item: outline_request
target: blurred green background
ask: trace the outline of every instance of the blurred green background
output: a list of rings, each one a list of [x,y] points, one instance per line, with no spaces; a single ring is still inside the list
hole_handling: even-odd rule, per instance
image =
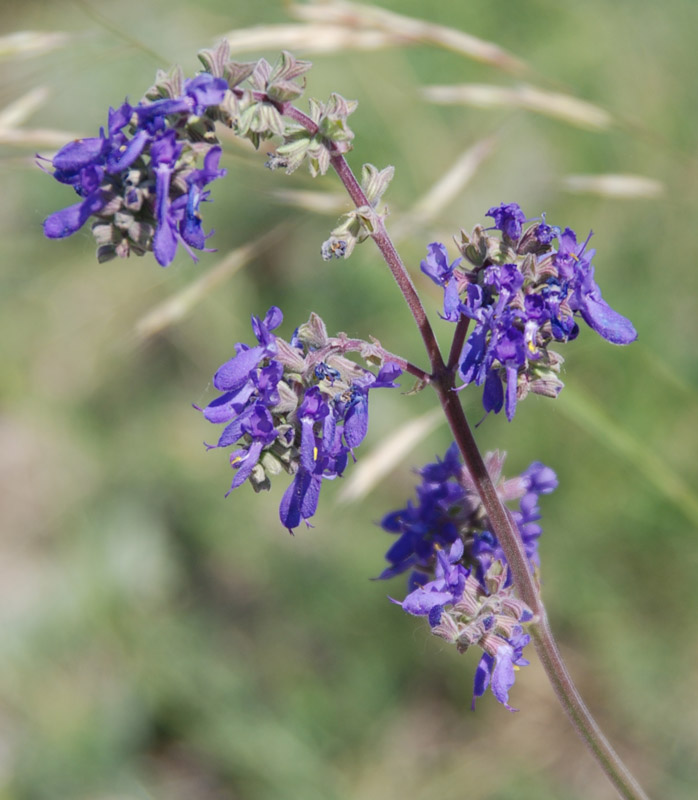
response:
[[[404,587],[373,582],[391,540],[374,523],[412,494],[414,468],[449,446],[445,426],[433,430],[364,499],[341,505],[341,482],[325,485],[314,528],[290,537],[276,520],[283,485],[256,497],[246,485],[224,500],[232,475],[223,452],[203,450],[213,430],[191,407],[215,396],[209,378],[238,341],[250,341],[249,316],[278,303],[286,314],[285,336],[315,308],[331,330],[378,337],[385,346],[424,364],[419,341],[400,296],[370,241],[345,262],[322,263],[318,250],[339,213],[313,214],[278,201],[277,189],[340,191],[338,180],[267,172],[262,155],[232,142],[226,144],[227,179],[216,186],[205,217],[219,251],[194,264],[183,254],[165,271],[150,256],[98,266],[89,229],[58,243],[42,239],[41,221],[74,197],[35,167],[33,153],[56,151],[61,135],[95,135],[110,105],[139,98],[159,69],[177,62],[193,75],[197,51],[235,28],[295,22],[291,8],[272,0],[123,0],[119,3],[3,0],[0,31],[66,32],[68,39],[51,50],[0,53],[0,108],[41,86],[48,94],[18,127],[3,115],[0,136],[2,262],[0,420],[0,799],[357,800],[612,798],[614,793],[570,728],[537,662],[520,673],[511,700],[522,712],[511,716],[489,696],[469,711],[475,655],[458,656],[385,599]],[[567,387],[557,402],[530,396],[511,424],[492,416],[477,430],[481,447],[508,451],[508,476],[541,459],[559,472],[560,489],[544,501],[543,574],[545,599],[573,676],[610,737],[653,797],[695,798],[698,785],[697,558],[698,337],[696,247],[698,5],[688,0],[469,2],[383,0],[382,7],[481,36],[521,58],[531,69],[516,76],[426,41],[369,51],[343,48],[314,54],[307,95],[324,99],[331,90],[359,100],[351,164],[396,165],[396,177],[386,196],[395,226],[469,147],[490,136],[492,148],[469,182],[426,226],[406,225],[400,248],[435,318],[440,298],[417,270],[427,243],[475,225],[491,205],[516,200],[531,217],[547,209],[549,223],[595,231],[597,277],[609,302],[635,322],[641,338],[628,349],[612,347],[588,330],[565,349]],[[522,82],[585,99],[609,111],[614,122],[595,131],[515,108],[484,109],[430,104],[419,88],[431,84],[480,83],[515,88]],[[226,256],[284,220],[292,223],[246,264],[154,337],[137,336],[137,323],[155,307],[185,290]],[[359,463],[389,435],[433,406],[430,392],[409,397],[387,392],[374,398],[370,436],[359,452]],[[652,179],[648,196],[569,191],[568,175],[628,173]],[[241,60],[277,54],[274,32]],[[482,414],[477,393],[461,394],[473,421]],[[443,343],[449,330],[436,320]]]

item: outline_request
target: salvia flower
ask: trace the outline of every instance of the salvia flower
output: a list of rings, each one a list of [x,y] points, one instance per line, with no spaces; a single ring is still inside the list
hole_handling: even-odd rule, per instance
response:
[[[409,585],[423,585],[433,573],[438,553],[459,541],[465,546],[460,558],[463,564],[472,569],[475,576],[481,579],[495,560],[506,563],[506,559],[492,530],[486,513],[471,478],[462,465],[455,442],[448,450],[444,458],[419,470],[421,482],[416,488],[416,501],[386,515],[381,522],[382,528],[398,538],[385,554],[389,565],[378,577],[386,579],[411,570]],[[485,464],[503,502],[519,501],[519,507],[511,512],[519,529],[532,570],[539,565],[537,542],[542,530],[538,524],[540,517],[538,501],[540,495],[552,492],[557,486],[557,479],[553,470],[539,462],[534,462],[520,476],[506,480],[502,478],[504,456],[498,452],[486,454]]]
[[[497,699],[510,710],[508,696],[517,667],[527,664],[521,652],[529,639],[522,626],[532,619],[531,611],[516,595],[505,555],[494,533],[471,478],[461,463],[457,448],[453,443],[443,459],[427,465],[419,471],[422,480],[416,491],[417,500],[385,516],[382,522],[383,528],[398,537],[385,556],[389,564],[379,577],[388,578],[409,571],[407,596],[399,604],[407,613],[427,617],[432,633],[454,644],[462,652],[472,645],[481,647],[483,654],[476,672],[473,703],[489,686]],[[509,503],[519,499],[519,507],[510,511],[520,533],[532,572],[539,567],[537,543],[542,531],[540,525],[539,496],[553,491],[558,486],[554,471],[540,462],[534,462],[519,476],[505,481],[502,477],[504,456],[495,452],[486,455],[485,462],[502,501]]]
[[[399,604],[408,613],[418,616],[427,616],[431,632],[456,647],[461,654],[473,646],[479,647],[483,652],[475,674],[473,696],[473,709],[476,698],[481,697],[489,686],[496,699],[510,711],[516,711],[508,703],[509,691],[514,683],[516,669],[529,663],[523,656],[523,648],[530,642],[530,636],[524,632],[524,624],[534,619],[531,611],[516,595],[508,579],[508,569],[499,561],[493,563],[481,581],[459,562],[458,554],[463,552],[463,542],[455,542],[446,556],[442,550],[437,552],[436,578],[413,591]]]
[[[229,460],[235,472],[230,491],[248,480],[256,491],[270,488],[270,478],[284,471],[293,477],[281,501],[280,520],[290,531],[315,514],[323,481],[341,477],[353,452],[366,436],[368,425],[368,393],[373,388],[392,388],[401,371],[394,363],[383,363],[379,346],[344,336],[329,338],[321,318],[313,314],[308,322],[296,330],[289,343],[274,334],[283,319],[280,309],[272,306],[263,319],[252,317],[252,325],[257,345],[236,344],[236,355],[220,367],[214,375],[213,384],[222,393],[201,411],[209,422],[225,425],[216,443],[208,449],[233,447]],[[346,357],[347,352],[357,352],[368,362],[382,364],[377,375]]]
[[[594,278],[593,258],[595,251],[588,248],[591,232],[584,242],[578,243],[575,231],[547,225],[544,217],[525,228],[526,218],[518,204],[507,202],[486,212],[496,223],[489,231],[499,231],[502,236],[490,235],[479,225],[470,236],[462,232],[459,250],[472,268],[460,268],[458,259],[449,265],[447,251],[442,243],[430,243],[426,260],[422,261],[422,270],[444,290],[444,318],[455,323],[465,317],[471,321],[472,328],[459,360],[459,373],[465,384],[483,386],[483,405],[486,411],[497,413],[504,407],[508,420],[513,418],[518,403],[529,391],[555,398],[563,386],[558,374],[563,358],[548,346],[573,340],[578,336],[580,319],[605,339],[615,344],[628,344],[638,337],[633,325],[606,303]]]
[[[229,83],[208,73],[202,73],[194,78],[173,80],[166,83],[168,96],[153,100],[147,97],[134,107],[127,102],[109,111],[107,130],[101,129],[99,137],[77,140],[66,145],[51,160],[57,181],[71,185],[80,198],[80,202],[52,214],[44,222],[44,234],[50,238],[64,238],[78,231],[90,218],[94,218],[93,233],[98,243],[98,261],[103,262],[115,258],[152,251],[160,265],[166,266],[173,260],[180,244],[196,260],[193,250],[205,250],[205,236],[201,226],[200,203],[209,199],[208,184],[226,173],[218,167],[221,151],[213,134],[214,113],[226,96]],[[197,170],[196,162],[203,157],[203,168]]]

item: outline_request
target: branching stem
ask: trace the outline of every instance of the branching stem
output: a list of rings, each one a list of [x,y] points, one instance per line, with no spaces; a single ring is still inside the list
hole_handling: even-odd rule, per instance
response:
[[[445,363],[430,323],[414,285],[383,224],[380,219],[372,237],[397,283],[417,325],[427,351],[432,371],[430,377],[412,365],[406,369],[419,377],[429,378],[437,393],[455,440],[483,504],[492,528],[505,554],[521,599],[530,607],[535,618],[528,626],[543,666],[561,704],[573,725],[624,800],[648,800],[647,796],[616,753],[587,709],[566,668],[550,628],[538,585],[530,570],[520,535],[512,516],[499,497],[482,458],[454,387],[455,370],[467,334],[468,320],[462,316],[456,328],[448,359]],[[370,204],[339,148],[331,146],[331,164],[357,207]],[[312,119],[289,103],[275,104],[283,114],[304,126],[313,134],[318,130]],[[257,99],[269,101],[263,93],[254,93],[261,95]]]

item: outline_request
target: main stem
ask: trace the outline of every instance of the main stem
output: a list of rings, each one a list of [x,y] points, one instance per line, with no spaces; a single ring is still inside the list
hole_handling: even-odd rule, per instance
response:
[[[520,535],[510,514],[499,498],[475,441],[459,400],[451,385],[443,382],[437,384],[437,391],[455,439],[480,496],[495,534],[505,554],[519,594],[534,613],[534,619],[528,626],[545,671],[562,706],[574,726],[622,798],[629,800],[648,800],[647,796],[615,751],[585,705],[567,670],[550,628],[545,607],[534,579],[530,571]]]
[[[559,700],[570,720],[622,798],[626,800],[649,800],[647,796],[611,746],[584,703],[567,670],[552,633],[538,587],[530,570],[521,538],[510,513],[502,503],[492,482],[454,388],[455,367],[460,350],[455,341],[446,365],[427,316],[410,277],[381,221],[372,236],[394,277],[414,317],[427,350],[432,370],[431,381],[437,392],[455,440],[479,494],[495,534],[505,554],[520,596],[534,613],[534,620],[528,625],[540,659]],[[342,154],[334,154],[331,163],[357,207],[368,204],[367,199]],[[456,333],[462,347],[467,329],[465,323]]]
[[[430,379],[435,388],[454,437],[480,497],[494,532],[504,552],[520,597],[533,610],[534,618],[528,625],[540,659],[561,704],[573,725],[624,800],[648,800],[647,796],[611,746],[582,700],[565,666],[549,625],[545,608],[538,587],[530,570],[520,535],[510,513],[499,498],[475,441],[454,387],[455,370],[467,331],[467,321],[458,324],[447,363],[445,363],[429,320],[411,279],[382,221],[378,217],[373,238],[401,291],[416,323],[426,347],[432,371]],[[370,206],[368,200],[342,153],[335,148],[331,156],[331,163],[356,206]],[[312,119],[289,103],[277,104],[282,113],[303,125],[312,133],[317,133],[317,126]]]

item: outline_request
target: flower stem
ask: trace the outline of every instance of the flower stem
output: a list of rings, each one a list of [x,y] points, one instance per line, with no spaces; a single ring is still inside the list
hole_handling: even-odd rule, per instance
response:
[[[565,666],[549,625],[546,612],[537,583],[529,568],[520,534],[510,513],[499,498],[478,448],[459,399],[454,390],[454,378],[457,362],[467,334],[468,323],[462,317],[456,328],[447,363],[445,363],[430,323],[414,285],[380,217],[372,237],[390,270],[415,320],[427,351],[432,371],[430,376],[458,447],[484,506],[493,530],[505,554],[521,599],[533,610],[534,618],[528,626],[547,676],[566,714],[622,798],[626,800],[649,800],[647,796],[611,746],[584,703]],[[370,205],[343,154],[334,148],[331,157],[331,164],[357,207]],[[279,104],[279,110],[315,133],[318,127],[308,116],[288,103]]]
[[[461,354],[469,326],[470,322],[470,318],[461,314],[456,326],[447,363],[447,369],[453,371],[456,367]]]
[[[442,381],[436,388],[453,434],[480,496],[495,534],[505,554],[514,578],[514,582],[521,597],[534,613],[534,619],[528,626],[547,676],[566,714],[622,798],[626,800],[648,800],[647,796],[612,747],[584,703],[567,670],[548,623],[547,613],[534,578],[529,569],[521,538],[511,515],[501,501],[488,473],[459,400],[451,387]]]
[[[436,371],[444,370],[444,362],[434,333],[426,313],[411,278],[386,230],[382,219],[376,217],[376,230],[372,236],[391,272],[413,316],[424,342],[432,368]],[[343,155],[334,143],[330,143],[331,164],[357,208],[370,205],[369,201]],[[279,103],[271,100],[265,92],[252,92],[254,99],[258,101],[270,102],[277,107],[281,114],[292,119],[304,127],[312,134],[317,133],[318,127],[312,119],[289,102]],[[242,91],[235,89],[234,93],[240,97]]]
[[[406,301],[423,339],[432,368],[436,373],[444,369],[444,362],[435,335],[415,287],[396,249],[385,228],[383,221],[378,218],[376,222],[377,230],[371,237],[378,247]],[[331,157],[331,164],[357,207],[370,205],[365,195],[343,155],[338,153]]]
[[[420,300],[389,236],[382,225],[373,238],[383,255],[415,318],[428,353],[433,372],[431,378],[459,449],[475,485],[496,536],[505,554],[521,599],[530,607],[535,619],[528,625],[537,651],[550,682],[566,714],[623,800],[649,800],[647,796],[614,750],[585,705],[566,668],[549,625],[545,608],[536,582],[530,571],[521,538],[510,513],[499,498],[478,448],[459,399],[454,390],[454,371],[467,331],[467,322],[458,322],[446,367]],[[365,199],[343,156],[337,156],[332,159],[333,166],[356,204],[364,204]]]

